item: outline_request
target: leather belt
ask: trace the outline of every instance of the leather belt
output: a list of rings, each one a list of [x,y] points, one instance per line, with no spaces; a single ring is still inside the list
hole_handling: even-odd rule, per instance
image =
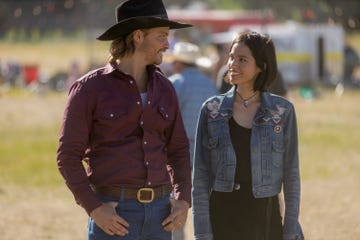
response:
[[[123,187],[109,186],[92,186],[93,191],[98,194],[119,199],[135,199],[141,203],[150,203],[156,198],[169,195],[172,191],[173,190],[171,184],[166,184],[168,185],[163,185],[152,188],[148,187],[138,188]]]

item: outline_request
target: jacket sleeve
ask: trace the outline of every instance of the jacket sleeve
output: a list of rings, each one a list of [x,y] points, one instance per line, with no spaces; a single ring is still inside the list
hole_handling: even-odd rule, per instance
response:
[[[211,185],[210,177],[211,177],[210,165],[210,161],[208,151],[206,147],[207,145],[207,118],[206,109],[204,104],[201,111],[196,132],[195,153],[193,167],[193,177],[192,182],[193,186],[192,190],[193,208],[193,213],[194,235],[196,240],[209,240],[213,239],[209,208]]]
[[[284,229],[283,234],[283,240],[299,240],[304,239],[303,233],[299,222],[300,190],[300,172],[299,168],[298,145],[298,134],[297,129],[296,116],[295,111],[292,104],[287,117],[287,124],[285,128],[287,139],[284,140],[286,145],[285,149],[284,174],[284,187],[285,209]]]

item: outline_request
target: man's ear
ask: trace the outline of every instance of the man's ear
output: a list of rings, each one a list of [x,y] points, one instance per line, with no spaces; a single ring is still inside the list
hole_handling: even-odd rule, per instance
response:
[[[133,39],[134,43],[136,43],[137,44],[142,42],[144,38],[144,32],[138,29],[139,30],[135,30],[133,33]]]

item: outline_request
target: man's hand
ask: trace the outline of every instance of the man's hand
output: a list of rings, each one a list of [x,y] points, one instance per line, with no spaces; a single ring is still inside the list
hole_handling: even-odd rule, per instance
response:
[[[180,200],[170,199],[171,204],[172,208],[172,212],[171,213],[162,223],[163,226],[166,231],[175,231],[183,227],[186,221],[189,207],[189,203],[183,200]]]
[[[127,229],[130,225],[122,218],[117,214],[115,208],[117,204],[117,202],[107,202],[109,203],[104,203],[99,207],[93,210],[90,214],[90,216],[101,229],[107,234],[112,236],[116,234],[117,235],[124,236],[129,233]]]

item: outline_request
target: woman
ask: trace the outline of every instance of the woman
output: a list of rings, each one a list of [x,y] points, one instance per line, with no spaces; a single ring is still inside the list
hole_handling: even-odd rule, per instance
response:
[[[228,61],[228,67],[230,82],[234,85],[226,94],[215,96],[207,100],[202,107],[197,129],[193,175],[193,210],[195,239],[234,240],[244,239],[249,240],[276,240],[283,239],[288,240],[303,239],[302,229],[298,221],[300,193],[297,129],[295,112],[292,104],[282,97],[268,93],[266,89],[277,76],[277,67],[275,49],[272,40],[267,36],[254,32],[243,32],[233,40],[230,49]],[[285,205],[285,217],[283,226],[279,208],[278,194],[284,185]]]

